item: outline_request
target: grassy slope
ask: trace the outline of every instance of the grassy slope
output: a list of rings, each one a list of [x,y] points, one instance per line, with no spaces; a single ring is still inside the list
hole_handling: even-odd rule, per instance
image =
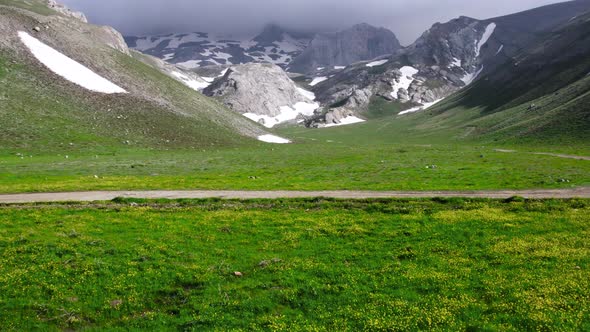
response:
[[[46,4],[41,0],[0,0],[0,5],[13,7],[23,9],[42,15],[54,15],[58,13],[48,8]]]
[[[102,330],[196,330],[266,329],[281,330],[496,330],[511,331],[534,330],[590,330],[590,250],[588,229],[589,201],[515,201],[506,203],[495,201],[284,201],[221,202],[206,201],[131,208],[121,204],[98,208],[80,206],[28,208],[0,208],[0,323],[4,330],[56,330],[71,329]],[[244,273],[242,278],[233,277],[234,270]]]
[[[237,128],[244,128],[244,132],[262,131],[256,125],[233,113],[217,102],[199,94],[155,69],[97,42],[78,32],[67,34],[60,32],[64,21],[51,21],[49,30],[39,33],[45,42],[67,48],[68,53],[81,57],[77,60],[86,64],[90,63],[99,71],[110,77],[117,73],[116,82],[129,90],[131,94],[114,96],[90,93],[56,76],[34,60],[16,39],[0,51],[0,96],[3,101],[0,105],[0,122],[4,125],[0,135],[0,146],[4,150],[27,150],[36,153],[43,151],[62,151],[71,143],[79,147],[79,151],[101,152],[124,149],[126,144],[147,148],[199,148],[215,146],[238,146],[251,141],[238,134]],[[26,29],[34,15],[3,8],[0,14],[18,29]],[[7,28],[9,32],[3,37],[10,40],[15,32]],[[81,29],[92,31],[94,27],[81,25]],[[72,45],[77,45],[79,49],[72,49]]]

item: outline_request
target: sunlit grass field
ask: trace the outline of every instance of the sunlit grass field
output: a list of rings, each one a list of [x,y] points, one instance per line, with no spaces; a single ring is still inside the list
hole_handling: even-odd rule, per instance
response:
[[[299,142],[291,145],[262,145],[200,151],[190,150],[186,151],[124,150],[96,154],[80,153],[75,146],[70,150],[55,152],[50,155],[29,154],[25,151],[21,152],[0,153],[0,193],[100,190],[197,189],[276,190],[433,190],[520,189],[549,188],[568,188],[590,185],[590,162],[529,153],[560,150],[531,146],[517,146],[518,153],[497,152],[494,146],[471,144],[427,144],[397,143],[353,144],[329,139],[322,142],[299,138]],[[564,151],[586,155],[584,151]],[[314,131],[307,135],[317,135]]]
[[[427,330],[510,331],[539,330],[583,331],[590,330],[590,204],[589,200],[507,201],[473,200],[387,200],[347,201],[317,199],[313,200],[203,201],[143,201],[121,200],[102,204],[34,205],[0,207],[0,326],[7,331],[40,330],[255,330]]]

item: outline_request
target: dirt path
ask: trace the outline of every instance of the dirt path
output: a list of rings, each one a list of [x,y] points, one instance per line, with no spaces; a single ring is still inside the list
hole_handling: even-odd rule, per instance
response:
[[[569,155],[563,154],[547,153],[541,152],[537,152],[539,153],[534,153],[532,154],[539,155],[544,155],[556,157],[569,159],[584,160],[589,160],[590,162],[590,157],[584,156]]]
[[[85,192],[45,193],[12,194],[0,195],[0,203],[32,203],[78,201],[87,202],[112,200],[117,197],[155,199],[179,199],[184,198],[188,199],[211,198],[234,199],[266,199],[289,198],[308,198],[321,197],[345,199],[390,198],[424,198],[447,197],[484,198],[494,198],[501,199],[516,196],[539,199],[552,198],[590,198],[590,187],[573,189],[519,190],[485,191],[389,191],[385,192],[373,191],[107,191]]]
[[[590,157],[586,156],[569,155],[565,154],[550,153],[544,152],[525,152],[525,153],[537,155],[543,155],[556,157],[561,158],[580,160],[586,160],[590,161]],[[498,149],[493,150],[496,152],[507,153],[519,153],[518,151],[514,150]]]

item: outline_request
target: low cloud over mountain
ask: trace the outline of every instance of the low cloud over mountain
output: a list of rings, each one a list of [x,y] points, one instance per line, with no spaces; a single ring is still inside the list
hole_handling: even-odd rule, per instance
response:
[[[503,0],[487,1],[453,0],[444,1],[434,0],[368,0],[364,1],[342,0],[300,0],[296,1],[258,0],[223,0],[211,1],[177,0],[105,0],[101,1],[87,0],[62,0],[72,8],[85,12],[92,23],[111,25],[126,34],[139,35],[150,35],[162,33],[193,31],[197,30],[235,35],[240,34],[256,34],[266,23],[275,22],[287,27],[305,30],[336,30],[358,23],[364,22],[388,28],[396,33],[403,44],[411,43],[434,22],[439,21],[443,22],[460,15],[465,15],[477,18],[488,18],[560,1],[550,0]]]

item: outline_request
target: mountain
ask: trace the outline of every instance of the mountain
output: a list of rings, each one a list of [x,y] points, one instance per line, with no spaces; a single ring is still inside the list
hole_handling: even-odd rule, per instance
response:
[[[463,90],[447,99],[443,104],[430,110],[432,119],[427,122],[437,121],[451,127],[450,123],[461,123],[463,128],[469,128],[471,134],[496,140],[517,140],[530,139],[561,144],[566,144],[573,140],[589,142],[590,136],[590,76],[590,11],[580,12],[569,20],[545,32],[539,34],[506,62],[489,72],[467,89]]]
[[[323,67],[331,67],[346,66],[359,61],[373,59],[385,55],[389,55],[394,53],[402,47],[394,33],[384,28],[377,28],[367,24],[358,24],[348,29],[334,33],[321,33],[315,36],[308,47],[304,50],[302,54],[295,58],[289,66],[289,71],[301,73],[311,73]]]
[[[293,72],[306,73],[315,72],[324,67],[345,66],[358,61],[372,59],[379,56],[392,54],[400,48],[399,42],[392,32],[383,28],[376,28],[366,24],[360,24],[339,32],[331,33],[313,33],[301,32],[285,29],[274,23],[265,27],[261,33],[253,38],[242,38],[234,39],[201,32],[140,37],[128,36],[125,39],[129,47],[144,53],[187,68],[197,68],[210,66],[242,64],[254,62],[271,63]]]
[[[26,2],[2,2],[0,9],[0,120],[3,129],[0,133],[0,147],[30,151],[82,150],[100,151],[133,146],[145,148],[201,148],[215,146],[240,145],[267,134],[263,127],[236,114],[218,102],[189,88],[182,78],[173,78],[177,68],[171,67],[162,68],[139,61],[127,48],[121,35],[112,28],[90,25],[76,17],[52,10],[46,1],[31,0]]]
[[[137,37],[129,36],[125,37],[126,42],[131,48],[175,64],[189,68],[216,65],[228,65],[255,62],[267,62],[285,67],[306,48],[312,37],[311,34],[289,31],[276,25],[272,24],[265,27],[263,31],[256,37],[235,39],[229,37],[217,36],[209,33],[199,32],[158,36]]]
[[[312,115],[320,105],[314,102],[315,96],[311,93],[300,88],[294,83],[280,67],[270,64],[251,63],[242,65],[231,66],[222,77],[214,81],[212,85],[205,89],[204,93],[209,96],[218,97],[229,107],[235,111],[267,127],[271,128],[278,124],[299,119]]]
[[[547,6],[507,16],[485,20],[462,17],[443,23],[436,23],[414,43],[390,57],[375,61],[355,64],[341,71],[331,73],[327,79],[312,87],[322,105],[334,111],[353,110],[358,113],[367,113],[372,103],[379,99],[391,104],[391,108],[400,111],[412,112],[427,107],[464,88],[477,80],[480,76],[494,71],[508,61],[524,48],[538,41],[538,37],[569,21],[590,8],[590,1],[580,0]]]

